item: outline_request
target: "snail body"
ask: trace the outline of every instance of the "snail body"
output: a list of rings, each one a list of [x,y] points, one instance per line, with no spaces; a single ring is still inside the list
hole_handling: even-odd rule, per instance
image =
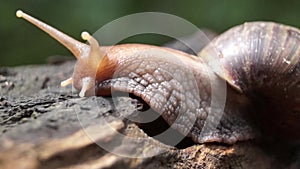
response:
[[[240,141],[247,140],[258,136],[262,127],[265,132],[284,137],[288,140],[296,140],[300,138],[299,86],[300,66],[299,62],[300,56],[299,44],[300,38],[298,29],[278,24],[267,22],[254,22],[235,27],[216,38],[199,53],[199,57],[187,54],[173,49],[149,45],[135,44],[127,44],[111,46],[99,46],[98,41],[86,32],[82,32],[82,38],[88,41],[89,45],[80,42],[70,37],[21,11],[17,11],[17,16],[24,18],[46,32],[65,46],[73,53],[77,60],[72,77],[61,83],[62,87],[71,84],[79,91],[79,96],[97,95],[101,96],[110,95],[112,91],[119,91],[131,93],[141,98],[153,109],[157,112],[174,128],[190,137],[196,142],[200,143],[213,142],[220,142],[230,144]],[[212,84],[228,83],[226,89],[227,93],[224,114],[220,114],[214,111],[211,104]],[[211,56],[217,56],[221,64],[221,69],[213,68]],[[218,117],[221,121],[215,126],[211,125]],[[209,130],[203,131],[204,126]]]

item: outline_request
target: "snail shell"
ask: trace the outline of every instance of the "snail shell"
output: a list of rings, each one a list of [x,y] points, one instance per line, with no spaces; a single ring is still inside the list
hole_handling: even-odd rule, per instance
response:
[[[17,16],[22,17],[42,29],[69,49],[78,60],[71,78],[61,83],[62,86],[71,84],[80,91],[79,95],[84,96],[92,94],[101,95],[110,95],[112,91],[120,91],[132,93],[141,98],[152,108],[159,113],[174,128],[190,137],[196,142],[200,143],[211,142],[219,142],[231,144],[236,142],[258,137],[259,133],[264,133],[287,140],[298,141],[300,137],[299,92],[299,30],[291,27],[269,22],[257,22],[247,23],[233,28],[216,38],[201,51],[198,57],[172,49],[148,45],[136,44],[127,44],[108,47],[100,46],[96,40],[86,32],[82,32],[82,38],[88,41],[89,45],[80,42],[20,11],[17,11]],[[225,83],[229,84],[225,89],[227,93],[224,111],[220,99],[222,94],[216,92],[217,104],[220,100],[220,105],[212,106],[212,86]],[[220,63],[219,68],[214,67],[215,55]]]
[[[263,131],[285,139],[300,139],[300,114],[299,110],[300,100],[300,50],[299,46],[300,40],[300,31],[295,28],[277,23],[267,22],[250,22],[233,28],[224,33],[214,40],[205,48],[201,51],[199,55],[209,60],[208,56],[217,55],[223,68],[221,72],[214,71],[232,86],[251,99],[254,105],[251,107],[254,119],[261,127]]]

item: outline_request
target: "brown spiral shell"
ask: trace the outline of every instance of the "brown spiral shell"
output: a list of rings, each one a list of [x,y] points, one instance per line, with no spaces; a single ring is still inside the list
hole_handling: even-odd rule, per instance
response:
[[[209,61],[210,56],[217,55],[220,59],[219,61],[223,68],[223,72],[215,72],[220,76],[227,81],[227,83],[239,90],[248,97],[255,103],[253,109],[253,114],[255,121],[260,121],[259,124],[262,125],[262,129],[277,135],[282,135],[288,138],[300,138],[300,55],[300,32],[298,29],[285,25],[269,22],[251,22],[232,28],[215,39],[198,54]]]

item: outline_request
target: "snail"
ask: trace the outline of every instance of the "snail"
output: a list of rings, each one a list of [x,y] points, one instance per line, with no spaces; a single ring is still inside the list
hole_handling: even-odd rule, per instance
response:
[[[143,44],[123,44],[111,46],[99,46],[98,42],[87,32],[82,32],[81,37],[89,43],[87,44],[80,42],[19,10],[15,14],[27,20],[47,33],[71,51],[77,60],[72,77],[62,82],[60,86],[73,85],[79,92],[80,97],[91,95],[104,96],[111,95],[112,91],[119,91],[131,93],[143,99],[150,107],[161,115],[165,121],[180,132],[186,134],[198,143],[216,142],[230,144],[256,138],[263,134],[284,140],[295,142],[299,141],[300,135],[300,52],[299,48],[300,42],[300,31],[293,27],[271,22],[249,22],[232,28],[214,39],[195,56],[173,49]],[[224,110],[222,114],[213,112],[211,104],[212,84],[226,83],[226,101]],[[220,65],[217,70],[213,65],[212,56],[217,56]],[[211,124],[216,119],[221,119],[215,127]],[[205,126],[208,130],[202,131]]]

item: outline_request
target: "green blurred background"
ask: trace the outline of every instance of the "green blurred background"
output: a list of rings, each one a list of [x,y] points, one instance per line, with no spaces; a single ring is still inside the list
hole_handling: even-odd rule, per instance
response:
[[[102,26],[109,22],[122,16],[138,12],[155,11],[163,12],[173,14],[183,18],[191,22],[201,28],[206,27],[218,32],[222,32],[235,25],[248,21],[262,20],[265,21],[274,21],[298,27],[300,27],[300,1],[294,0],[287,1],[273,0],[213,0],[206,1],[202,0],[151,0],[146,1],[140,0],[91,0],[87,1],[81,0],[66,0],[62,1],[48,0],[39,1],[35,0],[15,1],[17,0],[0,0],[0,35],[1,39],[0,52],[0,66],[12,66],[30,64],[38,64],[47,63],[48,56],[72,56],[64,47],[44,33],[28,23],[15,17],[15,10],[21,9],[55,27],[73,37],[79,40],[81,31],[86,30],[90,32],[94,32]],[[133,38],[125,40],[125,42],[139,42],[160,45],[171,39],[161,36],[138,36]]]

